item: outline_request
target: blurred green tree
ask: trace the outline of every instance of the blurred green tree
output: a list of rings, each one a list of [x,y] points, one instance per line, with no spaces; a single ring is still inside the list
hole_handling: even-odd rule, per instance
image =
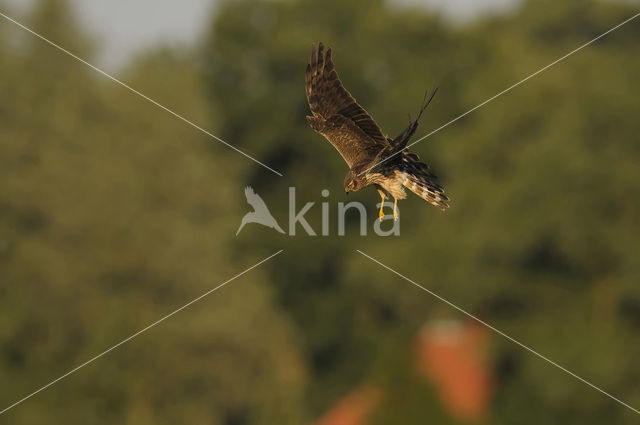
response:
[[[241,1],[220,4],[199,50],[151,50],[138,58],[118,77],[285,174],[283,179],[252,163],[43,42],[5,22],[0,27],[0,347],[0,409],[277,250],[286,250],[270,264],[220,291],[0,417],[0,423],[42,423],[54,416],[68,422],[260,424],[309,423],[358,384],[373,384],[388,393],[373,416],[375,423],[456,423],[442,408],[431,385],[413,374],[409,356],[414,335],[426,320],[460,314],[354,252],[360,248],[635,407],[640,405],[637,331],[640,325],[639,198],[636,77],[640,72],[640,26],[629,24],[412,148],[431,164],[453,198],[452,208],[443,214],[413,196],[402,202],[401,238],[359,237],[356,215],[348,217],[347,237],[284,236],[256,226],[233,237],[246,206],[242,188],[252,184],[286,228],[288,185],[297,187],[297,203],[316,202],[310,224],[319,230],[319,202],[328,202],[334,215],[337,203],[355,199],[369,205],[369,224],[376,215],[377,194],[372,189],[344,198],[342,180],[346,167],[331,146],[307,126],[303,79],[311,43],[322,41],[331,47],[343,83],[392,137],[404,127],[428,88],[439,86],[440,93],[423,118],[418,135],[426,134],[637,12],[627,4],[597,1],[525,1],[513,14],[498,15],[458,27],[422,8],[381,1]],[[634,413],[506,340],[495,337],[490,355],[497,386],[488,423],[634,423]],[[66,0],[42,0],[24,22],[80,57],[90,58],[98,43],[79,28]]]
[[[339,397],[382,367],[392,374],[401,365],[377,361],[392,335],[409,342],[416,329],[428,318],[458,314],[354,254],[359,248],[421,281],[425,285],[636,406],[640,396],[632,383],[640,371],[625,350],[636,353],[640,348],[631,342],[637,322],[637,262],[638,198],[630,195],[640,188],[634,127],[639,107],[631,89],[638,66],[637,27],[630,24],[413,148],[440,174],[454,201],[451,210],[442,215],[416,198],[403,201],[402,238],[359,238],[353,225],[347,238],[289,238],[286,265],[272,274],[281,304],[306,336],[303,344],[311,374],[307,397],[311,411],[318,415]],[[277,216],[286,217],[286,185],[296,185],[299,204],[322,201],[320,189],[329,188],[332,212],[343,198],[342,177],[346,167],[330,145],[309,129],[303,116],[309,113],[302,87],[310,44],[321,41],[333,48],[335,64],[345,85],[392,137],[406,125],[406,114],[415,111],[425,89],[438,84],[440,93],[422,121],[421,135],[441,125],[634,14],[633,8],[613,2],[525,2],[514,14],[493,17],[458,29],[421,9],[382,2],[278,2],[244,1],[225,4],[218,12],[203,52],[211,100],[225,137],[237,141],[286,174],[284,181],[255,166],[246,178],[280,208]],[[633,420],[631,412],[512,344],[498,339],[492,352],[499,380],[494,411],[497,422],[539,423],[552,417],[568,422],[597,423],[615,417],[621,424]],[[273,241],[258,231],[237,244],[240,249],[259,244],[281,245],[281,237]],[[365,191],[354,196],[370,205],[373,217],[377,193]],[[531,400],[546,407],[523,419],[518,412],[531,409]]]
[[[5,407],[222,282],[271,252],[259,249],[251,259],[233,264],[224,235],[233,235],[242,209],[234,200],[238,176],[224,149],[181,121],[100,76],[53,47],[4,23],[0,47],[4,59],[0,72],[0,128],[2,132],[0,178],[0,294],[0,406]],[[219,424],[303,422],[304,409],[299,396],[305,375],[292,328],[274,305],[271,292],[258,270],[211,296],[1,416],[0,423],[45,423],[54,415],[67,423],[167,423],[186,422]],[[147,53],[123,72],[122,80],[197,121],[205,121],[208,108],[202,96],[201,78],[193,52],[160,51]],[[36,30],[82,57],[91,57],[85,35],[78,30],[66,1],[46,0],[38,4],[27,21]],[[12,37],[23,37],[17,45]]]

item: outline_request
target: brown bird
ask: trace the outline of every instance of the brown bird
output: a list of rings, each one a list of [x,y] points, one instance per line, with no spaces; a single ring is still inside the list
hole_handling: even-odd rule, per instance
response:
[[[318,48],[314,45],[311,51],[311,58],[306,70],[306,94],[312,115],[306,117],[313,129],[324,136],[339,152],[350,168],[344,180],[344,187],[346,192],[358,190],[374,184],[382,199],[379,215],[381,221],[384,216],[383,211],[384,200],[389,197],[394,197],[394,220],[398,220],[397,207],[397,200],[406,198],[405,187],[433,205],[444,211],[448,206],[449,199],[444,193],[444,189],[436,181],[436,176],[430,172],[428,166],[415,154],[408,152],[407,143],[418,127],[418,122],[423,112],[435,95],[435,89],[429,99],[425,99],[416,119],[394,139],[386,137],[371,116],[358,104],[354,98],[343,86],[334,67],[330,48],[324,53],[324,45],[320,42]]]

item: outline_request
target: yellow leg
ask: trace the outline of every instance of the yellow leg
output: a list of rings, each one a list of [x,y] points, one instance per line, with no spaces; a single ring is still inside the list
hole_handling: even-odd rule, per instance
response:
[[[380,192],[379,192],[381,196],[381,204],[379,212],[379,219],[381,222],[384,216],[383,209],[385,198],[385,197],[384,193]]]
[[[394,207],[393,211],[394,221],[397,221],[399,217],[397,211],[397,199],[394,198]]]

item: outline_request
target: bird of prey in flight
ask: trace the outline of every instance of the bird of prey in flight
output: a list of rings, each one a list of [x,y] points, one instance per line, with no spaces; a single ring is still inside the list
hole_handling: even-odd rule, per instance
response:
[[[384,200],[389,197],[394,197],[394,220],[398,220],[397,207],[397,200],[406,198],[405,187],[433,205],[444,211],[448,206],[449,199],[444,193],[444,189],[435,181],[436,177],[416,154],[409,153],[406,147],[409,140],[418,127],[418,122],[423,112],[435,94],[435,90],[429,99],[424,102],[416,118],[394,139],[386,137],[371,116],[358,104],[354,98],[343,86],[334,67],[330,48],[324,53],[324,45],[320,42],[318,48],[313,45],[309,64],[306,69],[306,94],[312,115],[306,117],[313,129],[324,136],[338,151],[349,166],[349,170],[344,181],[345,192],[354,191],[372,185],[376,187],[382,199],[379,215],[380,221],[384,217],[383,210]]]

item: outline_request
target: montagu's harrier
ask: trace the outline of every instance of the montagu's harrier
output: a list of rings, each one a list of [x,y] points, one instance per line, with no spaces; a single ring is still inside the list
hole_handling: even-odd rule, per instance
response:
[[[382,200],[379,216],[381,221],[384,216],[382,206],[386,197],[394,197],[394,220],[398,220],[397,207],[397,200],[406,198],[404,186],[428,202],[444,211],[448,206],[449,198],[444,194],[444,190],[436,181],[436,176],[430,172],[427,165],[419,160],[417,154],[409,153],[406,147],[409,140],[416,131],[420,117],[435,93],[424,103],[415,120],[411,121],[407,128],[394,139],[386,137],[378,125],[343,86],[334,67],[330,47],[324,54],[324,47],[321,42],[316,50],[315,44],[312,48],[310,61],[306,70],[306,93],[312,116],[306,116],[313,129],[324,136],[339,152],[350,168],[344,180],[345,192],[356,191],[367,186],[374,185],[380,194]]]

